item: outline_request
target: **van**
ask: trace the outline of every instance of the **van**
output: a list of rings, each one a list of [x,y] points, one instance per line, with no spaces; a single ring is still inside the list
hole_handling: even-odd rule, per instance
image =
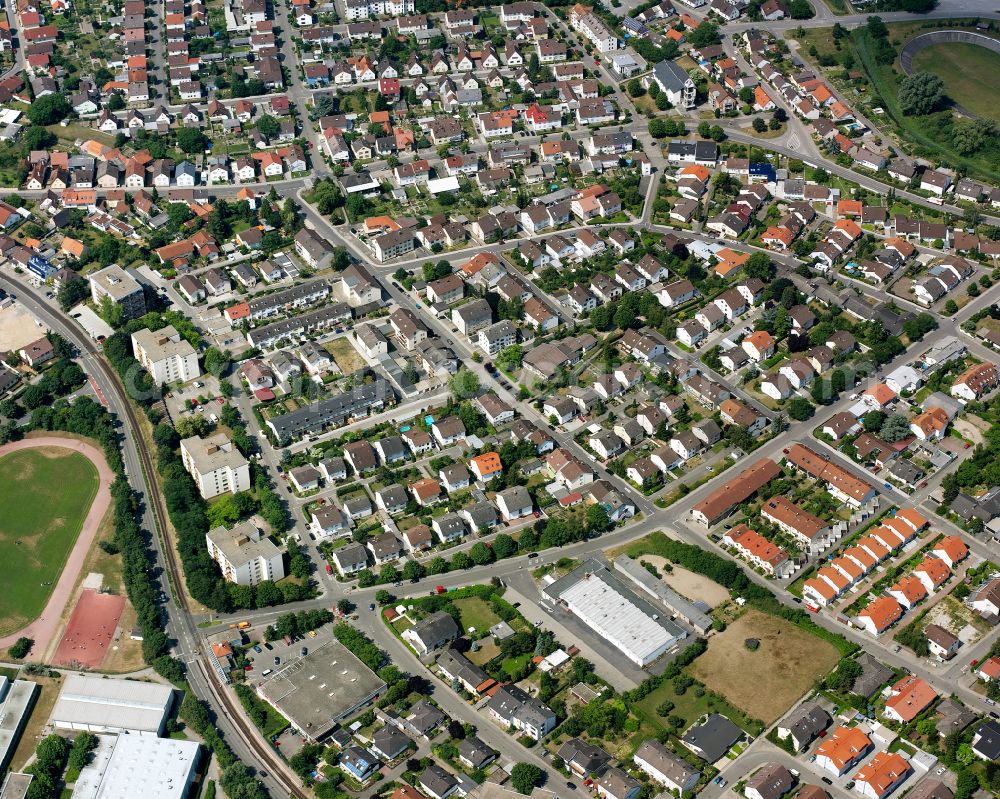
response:
[[[262,677],[266,677],[272,673],[274,671],[273,670],[269,668],[264,670],[261,674]]]

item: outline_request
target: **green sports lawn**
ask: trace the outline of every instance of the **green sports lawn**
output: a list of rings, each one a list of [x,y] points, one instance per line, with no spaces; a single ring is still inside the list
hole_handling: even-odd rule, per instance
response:
[[[57,448],[40,448],[16,451],[0,458],[0,549],[4,554],[0,571],[4,588],[0,593],[0,636],[12,633],[28,624],[40,615],[75,543],[99,486],[99,478],[95,466],[82,454]]]
[[[916,53],[913,59],[913,71],[927,71],[937,75],[944,81],[946,93],[954,102],[976,115],[1000,121],[1000,85],[996,80],[986,79],[986,76],[1000,74],[1000,54],[976,45],[964,43],[933,44]]]

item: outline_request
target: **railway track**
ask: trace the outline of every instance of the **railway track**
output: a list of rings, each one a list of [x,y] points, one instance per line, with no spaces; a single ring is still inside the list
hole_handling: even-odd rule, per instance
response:
[[[198,632],[190,617],[190,605],[184,589],[183,576],[178,563],[177,555],[167,533],[167,513],[164,499],[159,487],[153,462],[141,436],[141,421],[116,372],[105,359],[101,350],[87,336],[74,336],[76,345],[91,358],[103,375],[119,401],[133,435],[142,470],[148,501],[158,530],[153,533],[160,538],[160,548],[170,580],[173,584],[175,597],[182,614],[180,621],[186,628],[192,641],[198,641]],[[310,799],[310,794],[304,791],[287,771],[287,766],[262,738],[258,730],[248,722],[242,710],[213,669],[207,668],[199,657],[196,663],[211,693],[224,710],[227,718],[238,730],[240,736],[252,751],[269,770],[272,778],[294,799]],[[30,298],[41,307],[45,307],[43,299],[23,286],[19,286],[19,291]]]

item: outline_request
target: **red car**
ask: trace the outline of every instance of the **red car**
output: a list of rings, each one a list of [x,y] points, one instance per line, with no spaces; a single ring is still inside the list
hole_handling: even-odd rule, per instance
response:
[[[331,565],[330,564],[326,564],[325,568],[327,573],[329,574],[333,574],[333,569]]]

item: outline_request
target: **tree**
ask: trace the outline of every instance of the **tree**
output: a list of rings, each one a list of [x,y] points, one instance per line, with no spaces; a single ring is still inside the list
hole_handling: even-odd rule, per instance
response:
[[[845,692],[852,689],[855,681],[861,674],[862,670],[860,665],[856,660],[848,659],[844,659],[839,663],[838,667],[825,678],[825,683],[830,690],[838,692]]]
[[[521,367],[523,360],[523,348],[518,343],[505,348],[496,356],[496,364],[506,371],[513,372]]]
[[[588,530],[592,532],[599,533],[603,532],[609,529],[611,525],[607,512],[602,505],[595,503],[588,506],[586,512],[586,517]]]
[[[919,71],[902,78],[897,96],[900,108],[904,114],[914,116],[921,116],[934,112],[944,97],[944,84],[940,77],[926,71]]]
[[[973,154],[982,148],[997,135],[997,127],[994,121],[985,118],[981,118],[968,122],[959,122],[952,127],[952,142],[960,154],[965,155]]]
[[[789,417],[797,421],[804,421],[812,417],[814,412],[814,406],[807,400],[801,397],[795,397],[789,402],[788,411]]]
[[[665,120],[661,118],[655,118],[648,123],[648,131],[651,137],[655,139],[663,139],[667,134],[667,128]]]
[[[538,766],[528,763],[520,762],[514,765],[510,773],[512,786],[520,793],[526,795],[530,795],[535,787],[542,785],[544,774]]]
[[[19,637],[9,649],[8,652],[11,658],[18,660],[25,658],[30,652],[34,644],[32,639],[25,637]]]
[[[256,125],[258,132],[265,138],[270,140],[280,132],[280,124],[277,119],[269,115],[264,114],[257,120]]]
[[[81,302],[85,301],[90,295],[90,290],[87,281],[78,277],[69,280],[61,284],[57,293],[57,297],[61,308],[66,312]]]
[[[886,418],[879,431],[879,437],[883,440],[889,443],[894,443],[903,440],[911,435],[910,424],[906,416],[896,413],[892,413]]]
[[[706,19],[694,29],[687,34],[687,39],[692,47],[698,48],[720,43],[721,39],[718,25]]]
[[[56,124],[69,116],[72,110],[64,95],[60,94],[48,94],[42,97],[37,98],[29,105],[26,113],[31,122],[35,125],[44,126]]]
[[[97,737],[89,732],[81,731],[74,738],[67,762],[67,769],[71,772],[79,773],[87,764],[90,759],[90,754],[97,745],[98,741]]]
[[[755,117],[752,123],[753,130],[759,133],[764,133],[767,129],[767,124],[761,117]]]
[[[489,564],[495,560],[495,556],[492,550],[483,542],[478,542],[470,548],[469,554],[474,564],[479,566]]]
[[[793,0],[789,5],[789,13],[792,18],[801,20],[810,19],[815,15],[812,7],[807,0]]]
[[[29,128],[25,138],[29,150],[33,150],[48,149],[57,143],[58,138],[44,127],[33,127]]]
[[[511,536],[505,533],[501,533],[493,540],[493,551],[498,559],[504,559],[512,556],[518,552],[518,544]]]
[[[204,151],[208,145],[208,140],[199,128],[187,127],[183,127],[178,130],[176,134],[178,147],[186,154],[192,154]]]
[[[747,276],[757,278],[766,282],[770,281],[774,273],[774,267],[769,257],[766,253],[758,252],[754,252],[747,261],[744,267],[744,271]]]
[[[425,573],[424,567],[417,561],[411,559],[405,563],[402,572],[402,578],[408,581],[415,581],[421,579]]]
[[[476,395],[478,392],[480,385],[478,376],[470,370],[462,366],[451,379],[449,385],[452,392],[457,399],[467,399]]]

